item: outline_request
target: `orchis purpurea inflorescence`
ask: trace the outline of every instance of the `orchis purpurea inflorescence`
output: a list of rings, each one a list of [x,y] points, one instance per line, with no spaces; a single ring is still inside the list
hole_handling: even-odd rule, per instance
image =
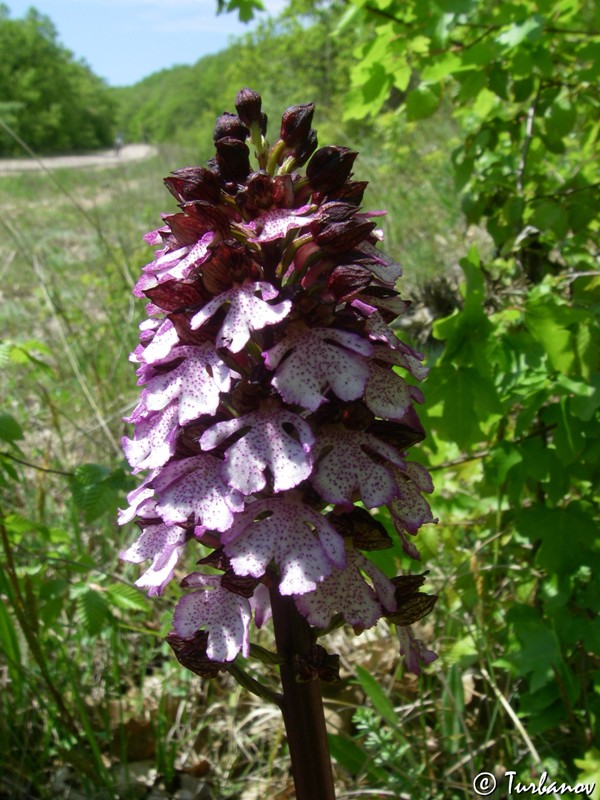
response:
[[[289,107],[283,115],[279,138],[271,148],[265,139],[267,123],[258,93],[244,88],[236,98],[237,115],[225,113],[217,121],[215,132],[216,157],[205,167],[185,167],[164,180],[180,207],[145,239],[159,248],[136,284],[134,294],[149,300],[138,346],[131,355],[142,388],[139,402],[126,421],[136,426],[122,444],[134,473],[147,472],[142,484],[128,496],[129,508],[119,514],[122,524],[136,518],[142,534],[121,556],[134,563],[151,562],[136,584],[160,596],[184,554],[191,550],[200,568],[183,578],[169,641],[180,661],[200,675],[213,676],[250,652],[250,624],[260,627],[274,614],[274,598],[287,598],[314,633],[305,652],[292,654],[298,679],[335,677],[335,659],[316,644],[317,635],[347,622],[358,633],[384,617],[396,626],[407,669],[415,673],[437,656],[412,635],[410,625],[430,611],[436,598],[419,592],[424,576],[387,577],[369,558],[368,552],[400,545],[412,558],[420,556],[411,538],[423,523],[434,521],[424,495],[434,488],[424,467],[407,459],[407,450],[424,435],[413,405],[424,400],[415,383],[426,375],[420,355],[398,339],[390,323],[408,307],[394,288],[402,269],[377,247],[382,235],[374,220],[384,212],[364,212],[360,207],[366,183],[351,180],[355,152],[340,146],[317,147],[312,104]],[[394,530],[387,530],[369,510],[387,507]]]

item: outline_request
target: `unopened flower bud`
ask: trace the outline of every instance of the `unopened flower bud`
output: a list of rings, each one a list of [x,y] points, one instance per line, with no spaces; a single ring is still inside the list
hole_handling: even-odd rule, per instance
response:
[[[217,152],[217,163],[219,168],[219,172],[223,180],[239,183],[243,183],[250,171],[249,153],[249,149],[245,143],[235,138],[228,137],[217,140],[215,144]]]
[[[295,162],[295,166],[298,167],[302,166],[308,160],[315,150],[318,144],[317,137],[317,130],[311,129],[302,143],[294,152]]]
[[[285,142],[288,147],[297,149],[301,148],[308,136],[310,131],[315,107],[314,102],[290,107],[284,112],[282,117],[280,137]]]
[[[208,635],[207,631],[198,631],[191,637],[184,638],[171,631],[165,639],[172,649],[178,661],[185,667],[196,674],[206,678],[216,677],[220,671],[225,669],[224,665],[220,662],[209,659],[206,654]]]
[[[320,192],[329,192],[338,190],[345,182],[350,175],[354,161],[358,154],[348,148],[340,146],[325,146],[316,151],[309,163],[306,170],[306,174],[313,189]]]
[[[225,112],[217,118],[214,130],[214,141],[217,142],[224,138],[232,138],[244,142],[250,133],[238,116],[229,112]]]
[[[248,88],[244,88],[237,94],[235,102],[235,107],[242,122],[249,128],[256,123],[258,124],[261,134],[265,135],[267,124],[267,117],[261,110],[261,96],[256,92]]]

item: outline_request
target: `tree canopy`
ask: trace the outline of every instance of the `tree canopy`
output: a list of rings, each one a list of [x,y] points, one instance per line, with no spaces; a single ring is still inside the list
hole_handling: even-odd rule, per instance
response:
[[[34,151],[42,153],[89,150],[110,145],[114,135],[115,105],[108,87],[84,62],[76,60],[71,52],[60,44],[57,32],[50,19],[31,7],[23,19],[11,19],[8,7],[0,3],[0,117],[10,129]],[[0,131],[0,156],[23,155],[22,145],[3,127]]]

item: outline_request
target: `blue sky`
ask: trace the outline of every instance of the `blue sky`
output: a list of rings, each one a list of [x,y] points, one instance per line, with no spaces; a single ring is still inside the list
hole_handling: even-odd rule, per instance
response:
[[[3,0],[9,8],[11,18],[21,18],[31,6],[51,19],[57,29],[60,41],[78,58],[83,58],[95,73],[114,86],[129,85],[156,71],[178,64],[192,64],[205,54],[217,52],[226,47],[232,37],[243,34],[253,27],[239,22],[236,14],[216,15],[216,0]],[[262,0],[268,12],[276,14],[285,6],[285,0]]]

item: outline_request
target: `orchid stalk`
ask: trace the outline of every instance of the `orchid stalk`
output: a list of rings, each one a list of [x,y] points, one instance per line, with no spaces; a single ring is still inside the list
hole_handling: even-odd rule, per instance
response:
[[[135,425],[132,437],[123,439],[123,448],[134,473],[146,473],[141,485],[128,495],[129,507],[120,513],[121,524],[136,519],[141,536],[120,555],[131,563],[151,562],[136,583],[152,596],[161,595],[189,551],[201,568],[184,577],[168,640],[180,662],[201,676],[213,677],[225,669],[252,691],[279,704],[284,715],[298,800],[334,797],[319,681],[336,680],[339,659],[317,643],[323,633],[346,623],[358,634],[384,618],[396,627],[407,669],[417,674],[436,657],[411,631],[410,625],[432,610],[436,597],[419,592],[424,575],[386,576],[369,558],[368,552],[400,545],[410,557],[420,558],[412,539],[422,524],[435,521],[424,495],[434,488],[425,467],[407,459],[407,450],[425,436],[414,407],[424,399],[416,384],[426,376],[421,355],[399,340],[391,324],[408,307],[395,289],[402,268],[378,248],[382,235],[375,221],[383,212],[365,212],[359,207],[367,184],[351,180],[356,153],[344,147],[317,147],[312,103],[285,110],[278,139],[271,148],[266,138],[267,123],[258,93],[244,88],[236,98],[237,114],[222,114],[215,127],[216,156],[207,166],[178,169],[164,181],[180,207],[145,239],[159,248],[135,285],[134,294],[148,301],[139,344],[131,355],[142,388],[139,402],[126,421]],[[256,654],[281,666],[282,693],[272,693],[244,672],[243,660]],[[250,643],[251,630],[273,619],[277,653],[268,654]],[[389,531],[375,518],[373,509],[388,508],[395,530]]]

